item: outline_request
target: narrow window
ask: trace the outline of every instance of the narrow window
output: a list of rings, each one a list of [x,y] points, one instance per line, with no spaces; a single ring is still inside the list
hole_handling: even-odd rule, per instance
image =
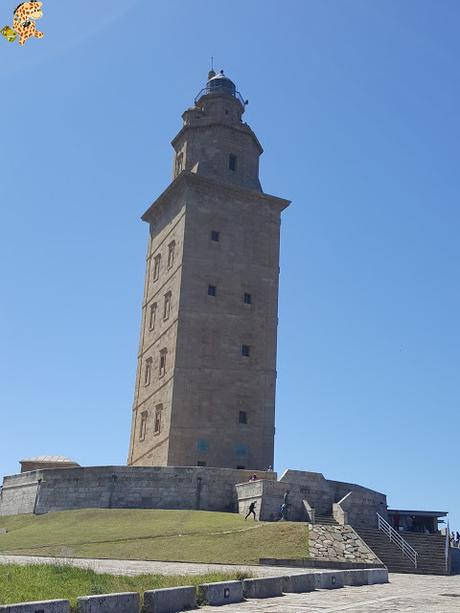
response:
[[[216,286],[210,285],[208,287],[208,295],[211,296],[216,296]]]
[[[175,254],[175,241],[172,241],[168,246],[168,269],[169,269],[173,266],[174,262]]]
[[[141,418],[139,436],[139,440],[142,441],[145,439],[147,427],[147,421],[148,415],[147,411],[145,411],[141,413]]]
[[[146,360],[145,366],[144,377],[144,385],[149,385],[151,381],[152,362],[152,358],[151,357]]]
[[[231,154],[229,156],[229,169],[232,171],[236,171],[237,167],[237,158],[235,155]]]
[[[239,469],[244,470],[246,467],[243,465],[237,465],[237,467],[235,468]]]
[[[217,231],[212,231],[211,234],[211,240],[215,242],[219,242],[220,238],[220,233]]]
[[[241,411],[240,409],[239,414],[239,423],[242,424],[247,424],[247,412],[245,411]]]
[[[149,312],[149,330],[154,330],[156,321],[157,303],[154,303],[150,305]]]
[[[246,345],[242,345],[241,350],[241,352],[242,356],[247,357],[251,356],[250,355],[250,346]]]
[[[168,291],[164,296],[164,308],[163,319],[166,320],[169,318],[171,309],[171,303],[172,295],[171,291]]]
[[[166,363],[167,349],[163,349],[160,353],[160,354],[159,377],[163,377],[165,375],[166,371]]]
[[[205,467],[207,465],[205,461],[197,461],[197,466],[200,466]]]
[[[155,412],[154,430],[154,434],[156,435],[160,434],[161,430],[161,417],[163,406],[161,405],[157,405]]]
[[[161,255],[159,253],[154,259],[154,264],[153,279],[154,281],[158,280],[160,272],[161,259]]]
[[[252,304],[252,297],[250,293],[244,293],[244,303],[249,305]]]
[[[184,155],[182,151],[176,155],[175,164],[175,176],[176,176],[182,172],[183,168]]]

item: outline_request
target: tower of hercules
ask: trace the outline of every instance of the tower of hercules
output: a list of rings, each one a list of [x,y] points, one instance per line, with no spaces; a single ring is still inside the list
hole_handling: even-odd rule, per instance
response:
[[[147,256],[140,342],[128,464],[136,466],[210,466],[261,470],[273,465],[275,413],[276,357],[280,216],[289,201],[263,193],[259,179],[259,157],[263,150],[255,134],[242,118],[246,105],[232,81],[223,74],[211,71],[205,87],[196,97],[194,105],[183,113],[183,126],[172,142],[175,151],[172,182],[141,218],[149,224],[150,234]]]

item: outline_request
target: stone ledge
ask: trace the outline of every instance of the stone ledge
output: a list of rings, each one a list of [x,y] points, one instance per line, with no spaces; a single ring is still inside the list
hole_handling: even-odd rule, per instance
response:
[[[70,609],[70,604],[68,600],[50,600],[46,601],[42,601],[4,605],[0,606],[0,612],[5,613],[69,613]]]

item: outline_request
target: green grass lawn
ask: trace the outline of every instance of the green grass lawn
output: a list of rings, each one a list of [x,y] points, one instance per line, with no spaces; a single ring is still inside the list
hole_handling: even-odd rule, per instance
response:
[[[91,570],[75,568],[64,564],[53,566],[36,564],[28,566],[10,565],[0,566],[0,605],[31,601],[57,599],[67,599],[71,601],[72,610],[76,610],[76,598],[80,596],[121,592],[139,592],[142,596],[144,591],[153,589],[183,585],[197,585],[201,583],[245,578],[249,575],[237,572],[233,573],[215,573],[198,576],[162,576],[158,575],[122,576],[115,576],[107,574],[97,574]]]
[[[123,510],[96,509],[51,513],[39,516],[27,515],[0,518],[0,526],[8,529],[8,534],[0,534],[0,553],[23,554],[63,557],[108,558],[242,564],[255,564],[262,557],[295,558],[308,558],[308,532],[305,524],[290,522],[277,523],[246,521],[237,514],[200,511],[160,510]]]

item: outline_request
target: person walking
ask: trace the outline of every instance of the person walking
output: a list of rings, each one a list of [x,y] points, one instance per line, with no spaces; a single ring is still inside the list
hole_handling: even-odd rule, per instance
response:
[[[255,508],[257,503],[258,502],[253,502],[249,505],[249,509],[247,514],[244,519],[246,520],[251,514],[253,515],[254,519],[255,522],[256,520]]]

